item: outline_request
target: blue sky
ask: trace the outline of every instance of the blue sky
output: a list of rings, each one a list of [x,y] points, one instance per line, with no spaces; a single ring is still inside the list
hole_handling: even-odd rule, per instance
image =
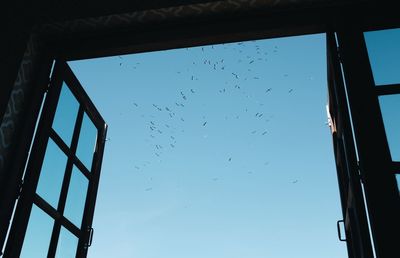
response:
[[[346,245],[337,239],[336,220],[342,219],[330,132],[328,127],[325,107],[327,100],[325,35],[321,34],[199,47],[69,62],[74,72],[108,124],[109,130],[94,220],[95,236],[88,257],[188,258],[251,258],[280,257],[314,258],[346,257]]]

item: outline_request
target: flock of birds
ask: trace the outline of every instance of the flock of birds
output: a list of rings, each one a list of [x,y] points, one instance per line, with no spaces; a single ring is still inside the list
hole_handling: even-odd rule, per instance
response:
[[[159,159],[166,150],[175,149],[178,143],[177,135],[172,133],[177,131],[184,132],[184,129],[178,128],[175,121],[185,122],[186,120],[181,111],[189,106],[191,98],[201,90],[197,87],[199,79],[199,75],[194,72],[191,75],[181,71],[176,71],[177,76],[186,76],[189,86],[186,90],[181,90],[176,94],[177,99],[173,100],[170,105],[151,103],[152,112],[163,114],[163,118],[175,119],[166,124],[165,119],[156,122],[158,116],[146,116],[150,118],[147,122],[148,133],[149,137],[147,141],[153,146],[154,154]],[[225,82],[225,86],[215,90],[220,94],[228,94],[231,90],[241,91],[247,98],[251,98],[244,89],[254,83],[261,79],[260,75],[251,74],[254,65],[258,62],[264,62],[268,60],[269,54],[273,54],[278,52],[278,47],[274,46],[272,51],[265,51],[253,40],[256,57],[250,55],[241,48],[245,43],[235,43],[238,49],[234,49],[238,55],[244,55],[243,58],[239,58],[237,62],[242,64],[246,73],[239,71],[231,71],[229,62],[224,58],[206,57],[201,60],[192,61],[191,65],[195,67],[199,65],[204,66],[200,69],[217,72],[223,72],[224,76],[228,76],[229,83]],[[267,113],[262,109],[253,113],[250,108],[246,108],[242,111],[248,116],[268,122],[274,116]],[[124,61],[124,57],[118,56],[119,60],[119,66],[129,66],[134,69],[139,69],[141,64],[139,61],[133,65]],[[268,130],[264,128],[260,130],[253,130],[249,132],[252,135],[267,136]],[[199,127],[205,127],[209,126],[209,122],[206,118],[206,116],[202,116],[202,121],[197,122]],[[132,101],[133,108],[139,109],[144,105],[148,105],[148,103],[142,103],[138,101]],[[274,88],[270,87],[263,88],[263,94],[272,94]],[[135,170],[140,170],[150,162],[139,165],[134,165]],[[204,53],[209,49],[214,49],[214,45],[209,47],[201,47],[201,52]],[[293,94],[294,88],[287,88],[287,94]],[[232,162],[232,156],[226,158],[226,162]],[[152,191],[153,187],[148,187],[144,191]],[[211,181],[218,181],[219,177],[214,177]],[[295,184],[299,181],[294,179],[291,183]],[[256,103],[260,108],[264,103]],[[235,115],[234,118],[239,120],[239,115]],[[288,77],[288,74],[283,74],[283,77]],[[270,162],[264,162],[265,166]],[[147,117],[142,114],[142,118]],[[162,141],[157,140],[162,137]],[[194,86],[190,87],[191,82]],[[249,170],[248,174],[253,173]],[[245,82],[252,80],[254,82]],[[226,115],[225,119],[229,119]],[[200,68],[194,68],[195,70]]]

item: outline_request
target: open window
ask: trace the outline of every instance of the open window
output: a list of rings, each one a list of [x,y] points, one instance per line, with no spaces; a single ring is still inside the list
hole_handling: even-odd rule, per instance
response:
[[[349,258],[362,258],[373,257],[365,206],[362,191],[357,159],[350,119],[350,115],[347,105],[347,101],[335,35],[330,31],[327,35],[327,50],[328,80],[328,115],[333,139],[333,143],[342,208],[343,220],[338,221],[338,230],[340,241],[347,241],[347,246]],[[344,223],[345,232],[345,236],[341,236],[340,230],[340,223]]]
[[[24,181],[6,247],[4,257],[85,257],[93,235],[92,221],[105,142],[107,126],[99,113],[68,66],[65,61],[57,61],[46,98],[24,177]]]
[[[396,157],[398,145],[398,108],[398,100],[397,96],[399,92],[397,67],[393,61],[396,53],[399,49],[395,43],[396,37],[389,39],[380,34],[376,38],[371,33],[377,32],[365,32],[371,28],[359,26],[346,26],[338,29],[336,35],[328,34],[329,68],[330,86],[330,115],[332,119],[332,128],[334,144],[342,202],[344,221],[350,257],[373,257],[370,246],[372,241],[376,257],[392,257],[394,253],[398,253],[398,240],[394,237],[399,231],[400,199],[396,176],[398,177],[398,163]],[[381,55],[374,50],[381,42]],[[371,36],[375,40],[370,47],[367,38]],[[395,51],[390,50],[390,44]],[[344,84],[342,78],[346,79]]]

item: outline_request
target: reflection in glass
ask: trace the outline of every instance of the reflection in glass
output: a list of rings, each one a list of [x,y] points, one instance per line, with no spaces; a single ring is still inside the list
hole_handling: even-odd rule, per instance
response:
[[[63,83],[55,115],[52,127],[68,146],[70,146],[72,138],[74,128],[79,107],[79,104],[73,94],[70,90],[65,83]]]
[[[97,136],[97,129],[94,125],[90,118],[88,117],[86,113],[85,112],[83,119],[82,125],[80,133],[78,145],[76,153],[77,156],[88,169],[91,170],[91,168],[95,147]]]
[[[23,245],[21,252],[20,258],[45,257],[47,257],[48,250],[50,242],[53,226],[54,222],[52,218],[39,208],[35,205],[33,205],[25,237]]]
[[[56,144],[52,139],[49,139],[42,167],[36,192],[53,207],[57,208],[58,203],[65,170],[67,161],[67,157]]]
[[[78,243],[78,238],[69,231],[63,227],[61,227],[61,230],[57,246],[57,250],[56,253],[55,258],[70,258],[75,257]]]
[[[74,166],[72,172],[70,184],[69,186],[64,215],[67,218],[78,227],[80,228],[82,220],[87,192],[88,186],[88,179],[82,174],[78,168]]]
[[[395,84],[400,83],[400,29],[387,29],[389,30],[384,30],[365,32],[364,34],[372,70],[375,82],[376,85]]]
[[[387,139],[389,146],[392,158],[392,160],[396,161],[400,161],[400,117],[398,113],[400,109],[400,95],[396,94],[397,95],[387,95],[379,97],[380,106],[385,128]]]

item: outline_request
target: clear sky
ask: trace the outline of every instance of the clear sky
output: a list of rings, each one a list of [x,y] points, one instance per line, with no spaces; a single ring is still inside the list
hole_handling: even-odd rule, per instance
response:
[[[311,258],[347,258],[345,243],[337,239],[336,221],[342,218],[331,136],[328,126],[325,107],[327,99],[325,34],[313,35],[217,45],[69,62],[74,72],[108,124],[109,128],[94,220],[95,235],[88,256],[94,258]]]

